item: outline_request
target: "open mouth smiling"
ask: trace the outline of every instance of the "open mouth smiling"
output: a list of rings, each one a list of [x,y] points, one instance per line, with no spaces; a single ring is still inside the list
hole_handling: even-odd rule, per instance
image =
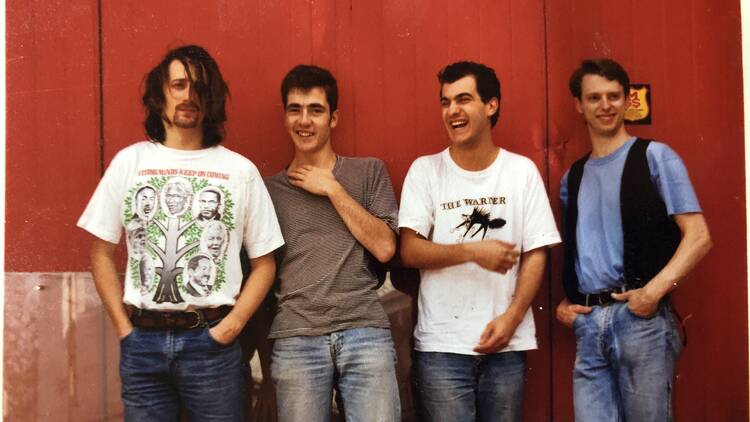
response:
[[[468,125],[468,120],[466,119],[458,119],[460,120],[456,120],[449,122],[449,124],[453,129],[457,129],[462,128]]]

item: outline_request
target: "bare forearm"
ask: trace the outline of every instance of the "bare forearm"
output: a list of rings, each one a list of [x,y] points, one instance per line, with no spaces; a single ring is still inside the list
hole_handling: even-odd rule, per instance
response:
[[[470,262],[474,262],[484,269],[504,274],[517,263],[519,252],[514,249],[516,245],[496,240],[483,240],[476,242],[452,244],[440,244],[427,240],[413,230],[406,228],[401,229],[401,254],[402,262],[407,266],[424,269],[437,269]]]
[[[114,249],[116,246],[101,240],[95,240],[91,253],[92,272],[97,292],[114,326],[117,335],[120,339],[127,334],[132,328],[124,305],[122,300],[123,296],[122,285],[117,274],[114,256]]]
[[[506,313],[509,313],[519,324],[540,288],[547,258],[547,253],[545,248],[537,248],[522,254],[518,277],[512,301]]]
[[[225,319],[231,322],[231,329],[235,335],[239,333],[258,308],[263,301],[271,287],[275,276],[275,262],[271,253],[259,257],[251,260],[252,271],[238,297],[232,310]]]
[[[427,240],[416,234],[413,230],[406,228],[402,228],[400,238],[401,252],[401,259],[404,265],[410,267],[424,269],[437,269],[455,265],[459,265],[471,261],[471,255],[465,244],[440,244]]]
[[[384,263],[389,261],[395,252],[396,240],[396,235],[384,221],[373,215],[349,195],[341,185],[337,185],[327,196],[349,230],[358,242],[374,256],[379,261]]]
[[[645,287],[653,296],[659,299],[677,287],[706,255],[712,246],[710,234],[702,214],[675,215],[675,219],[682,232],[683,236],[675,253],[668,263]]]

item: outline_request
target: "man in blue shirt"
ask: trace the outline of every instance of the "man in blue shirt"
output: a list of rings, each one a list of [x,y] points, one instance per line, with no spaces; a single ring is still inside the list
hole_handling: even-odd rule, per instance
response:
[[[574,406],[577,421],[627,420],[634,421],[662,421],[671,419],[671,396],[674,368],[681,346],[677,324],[670,306],[669,295],[711,248],[710,235],[684,165],[679,156],[665,144],[636,138],[626,132],[624,121],[629,85],[628,73],[617,63],[609,59],[585,60],[570,78],[570,89],[576,101],[576,108],[586,121],[592,146],[592,152],[575,163],[562,179],[560,194],[565,211],[565,298],[557,308],[557,320],[574,329],[577,340],[577,353],[574,371]]]

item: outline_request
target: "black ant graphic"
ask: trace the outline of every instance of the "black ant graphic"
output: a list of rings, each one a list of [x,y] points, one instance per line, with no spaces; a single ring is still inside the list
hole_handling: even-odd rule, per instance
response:
[[[489,228],[495,229],[496,228],[501,228],[507,223],[503,218],[490,219],[490,212],[476,206],[471,214],[462,214],[464,221],[454,228],[457,229],[463,226],[466,226],[466,230],[463,235],[464,239],[474,225],[479,225],[479,227],[471,236],[472,239],[480,230],[483,230],[483,234],[482,239],[484,239]]]

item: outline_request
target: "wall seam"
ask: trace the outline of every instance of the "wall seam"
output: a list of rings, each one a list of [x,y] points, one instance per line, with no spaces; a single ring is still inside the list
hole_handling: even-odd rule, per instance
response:
[[[545,173],[543,180],[545,181],[547,192],[551,193],[550,144],[550,109],[549,105],[550,99],[549,82],[548,43],[548,27],[547,4],[546,0],[542,0],[543,34],[543,42],[544,88],[545,92],[544,101],[544,155],[543,170]],[[552,268],[551,250],[548,247],[547,256],[547,303],[549,316],[547,319],[549,344],[548,351],[549,371],[548,378],[549,382],[548,386],[549,392],[548,409],[547,407],[548,420],[554,421],[555,417],[554,412],[555,407],[554,384],[555,365],[554,352],[555,342],[553,341],[554,333],[555,308],[553,303]]]
[[[750,98],[750,85],[749,81],[750,69],[750,36],[747,29],[748,16],[750,16],[750,4],[745,1],[740,1],[740,23],[741,55],[743,90],[744,137],[745,167],[745,183],[746,207],[745,211],[746,229],[746,264],[750,269],[750,172],[748,171],[747,164],[750,160],[750,132],[748,129],[750,126],[750,104],[748,104],[748,98]],[[748,331],[748,346],[750,349],[750,313],[748,313],[748,318],[746,330]],[[746,283],[750,292],[750,271],[748,271]],[[749,366],[750,364],[750,354],[748,354]],[[750,393],[748,398],[750,401]]]
[[[103,42],[102,19],[102,0],[97,0],[97,14],[98,48],[98,64],[99,112],[99,137],[98,141],[99,155],[99,162],[100,176],[103,176],[105,170],[104,167],[104,111],[103,76]]]
[[[104,127],[104,99],[103,56],[103,25],[102,0],[97,0],[98,71],[99,117],[99,126],[98,155],[100,176],[103,176],[105,169],[104,148],[105,144]],[[100,313],[100,323],[102,335],[101,340],[101,360],[100,375],[102,382],[102,401],[101,405],[102,413],[102,420],[107,421],[109,418],[107,405],[108,389],[107,357],[106,336],[108,323],[106,313],[103,307]]]

